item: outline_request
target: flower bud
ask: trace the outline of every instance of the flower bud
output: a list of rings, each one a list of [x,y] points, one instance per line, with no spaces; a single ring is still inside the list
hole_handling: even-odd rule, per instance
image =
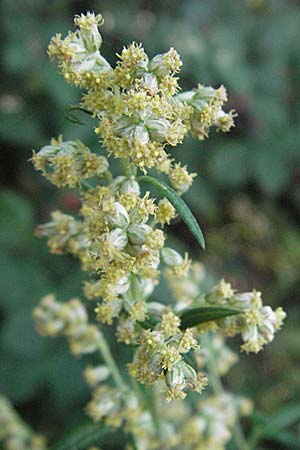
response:
[[[150,317],[155,317],[153,318],[161,319],[162,315],[166,312],[166,305],[158,302],[148,302],[147,305],[147,311]]]
[[[157,79],[155,75],[150,73],[146,73],[143,78],[142,82],[141,83],[141,87],[142,87],[151,95],[155,95],[158,91],[158,84]]]
[[[110,213],[107,217],[108,222],[111,226],[121,228],[125,228],[128,226],[129,222],[129,218],[128,214],[126,210],[122,204],[118,202],[114,202],[114,211]]]
[[[170,389],[174,389],[174,388],[179,386],[183,389],[185,386],[185,376],[180,363],[178,363],[171,370],[167,372],[165,379],[167,385]]]
[[[145,126],[141,125],[139,125],[132,127],[132,128],[128,133],[127,137],[138,141],[142,144],[147,144],[149,141],[149,134]]]
[[[149,134],[147,130],[144,125],[136,125],[131,123],[128,118],[121,118],[116,124],[114,128],[117,134],[117,136],[135,141],[136,140],[142,143],[143,144],[147,144],[149,140]]]
[[[130,288],[126,294],[126,297],[132,301],[138,301],[142,299],[146,299],[150,296],[153,291],[154,287],[154,284],[152,280],[148,278],[139,278],[136,276],[132,276],[130,280]]]
[[[128,237],[130,242],[134,245],[141,245],[145,243],[146,241],[146,237],[149,232],[151,229],[150,225],[145,224],[133,224],[135,225],[130,225],[128,229]]]
[[[117,135],[117,136],[124,137],[125,133],[125,130],[132,126],[132,122],[129,117],[123,116],[122,117],[118,119],[114,125],[114,130]]]
[[[176,251],[170,248],[166,247],[160,251],[160,253],[162,262],[171,267],[176,266],[177,266],[183,263],[183,259],[181,255]]]
[[[161,54],[156,55],[149,63],[149,70],[155,73],[159,78],[163,78],[167,75],[178,72],[182,64],[181,60],[179,55],[174,48],[170,48],[168,52]]]
[[[83,333],[76,337],[70,339],[69,343],[71,352],[76,355],[83,354],[92,353],[96,351],[99,345],[99,342],[101,338],[101,334],[97,327],[93,325],[88,325],[85,329]]]
[[[117,228],[109,232],[108,239],[108,240],[113,246],[119,250],[121,250],[125,248],[128,242],[127,235],[125,231],[119,228]]]
[[[122,276],[118,281],[115,287],[115,290],[116,294],[121,295],[125,293],[126,293],[130,286],[130,282],[129,281],[128,276]]]
[[[165,142],[170,127],[170,123],[167,119],[159,118],[161,119],[152,120],[148,120],[146,123],[147,129],[149,132],[151,139],[152,139],[159,142]]]
[[[149,69],[152,73],[153,72],[160,77],[163,77],[169,74],[169,71],[164,64],[163,57],[163,55],[161,54],[157,54],[149,63]]]
[[[80,32],[80,36],[82,39],[85,48],[89,53],[93,53],[100,49],[102,42],[102,37],[98,30],[97,24],[96,23],[95,23],[88,28],[85,28],[81,27]]]
[[[84,376],[88,384],[93,387],[105,380],[110,376],[110,371],[108,367],[104,365],[100,365],[95,367],[89,366],[87,367],[84,372]]]
[[[120,192],[123,193],[130,193],[138,195],[140,195],[140,187],[138,183],[134,177],[132,175],[129,179],[125,179],[122,183],[120,187]]]

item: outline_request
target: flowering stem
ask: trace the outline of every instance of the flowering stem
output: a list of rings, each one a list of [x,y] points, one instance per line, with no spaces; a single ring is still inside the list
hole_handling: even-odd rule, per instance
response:
[[[99,349],[104,360],[111,372],[112,377],[117,387],[121,390],[126,390],[127,386],[123,379],[118,367],[116,364],[114,359],[112,355],[108,344],[103,334],[104,333],[101,333],[101,337],[99,341]],[[134,447],[134,449],[138,450],[137,443],[136,445],[135,439],[132,433],[130,433],[130,440],[131,440]]]
[[[209,379],[211,382],[212,389],[214,393],[218,395],[224,392],[224,388],[220,377],[215,368],[214,362],[212,357],[212,353],[211,349],[210,340],[212,338],[208,335],[202,337],[202,341],[205,342],[205,345],[208,350],[208,356],[207,367],[209,374]],[[250,448],[245,437],[238,418],[237,417],[233,431],[232,436],[238,449],[239,450],[250,450]]]
[[[107,342],[103,334],[101,332],[101,337],[99,341],[99,347],[98,347],[105,362],[109,368],[111,372],[112,377],[117,387],[123,390],[126,388],[126,385],[117,366],[108,346]]]
[[[162,437],[161,422],[159,416],[159,404],[158,406],[159,398],[159,393],[157,384],[154,384],[152,394],[150,398],[148,403],[149,411],[152,417],[153,423],[156,430],[156,433],[160,443],[162,444]]]
[[[202,337],[202,341],[205,345],[208,351],[207,370],[208,368],[209,376],[209,380],[211,384],[213,392],[218,395],[225,391],[223,387],[222,382],[215,368],[214,362],[212,356],[212,351],[210,343],[210,336],[208,335],[203,335]]]
[[[104,360],[107,365],[111,371],[112,377],[117,387],[123,390],[127,387],[111,353],[109,347],[105,338],[101,332],[101,338],[99,341],[99,349]],[[152,399],[149,403],[149,411],[152,417],[154,425],[156,429],[158,437],[161,441],[161,431],[160,422],[158,416],[158,391],[155,385]],[[139,395],[137,394],[140,401],[141,401],[141,394],[139,389],[137,385],[133,386],[135,391],[139,391]],[[133,435],[131,439],[134,439]]]
[[[242,429],[241,426],[239,419],[237,417],[233,433],[233,437],[237,446],[239,450],[250,450],[250,448],[247,442]]]

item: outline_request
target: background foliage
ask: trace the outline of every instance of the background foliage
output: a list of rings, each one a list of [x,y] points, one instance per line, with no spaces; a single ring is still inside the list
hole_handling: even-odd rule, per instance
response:
[[[1,163],[0,230],[1,257],[0,352],[1,361],[0,380],[1,391],[10,398],[29,422],[52,439],[83,420],[82,406],[89,395],[81,374],[84,362],[70,356],[63,342],[57,343],[38,337],[30,313],[41,296],[52,291],[63,300],[80,293],[83,276],[77,263],[67,257],[49,256],[45,243],[37,241],[33,235],[35,224],[48,219],[50,210],[58,208],[71,212],[78,208],[78,198],[70,191],[59,192],[34,172],[28,160],[32,150],[46,144],[51,137],[63,132],[65,139],[78,137],[91,147],[99,145],[87,127],[72,124],[64,118],[64,107],[78,102],[78,92],[66,84],[47,60],[46,49],[50,37],[56,32],[70,30],[72,15],[92,8],[105,16],[103,53],[112,61],[114,52],[133,40],[142,41],[147,52],[152,55],[174,46],[181,54],[184,64],[182,78],[184,87],[189,88],[197,82],[227,86],[231,104],[239,113],[236,129],[228,135],[215,134],[202,143],[188,140],[177,150],[190,169],[200,172],[186,198],[206,234],[207,252],[195,253],[195,242],[182,223],[175,223],[169,230],[172,241],[183,239],[177,245],[188,250],[205,264],[209,280],[222,274],[239,289],[256,287],[264,292],[266,303],[282,305],[288,312],[287,323],[272,345],[257,356],[241,356],[241,361],[232,371],[227,383],[235,391],[253,398],[261,414],[276,414],[281,411],[286,423],[296,435],[300,433],[297,414],[289,412],[300,409],[299,301],[300,263],[299,221],[300,217],[300,154],[297,137],[300,132],[300,54],[299,40],[300,2],[289,0],[177,0],[113,0],[91,1],[51,0],[3,0],[0,7],[0,36],[2,40],[0,114]],[[295,444],[283,439],[280,447],[271,440],[265,442],[265,449],[296,449]],[[124,352],[114,348],[120,358],[126,359]],[[160,295],[169,295],[165,288],[160,288]],[[256,413],[255,422],[262,416]]]

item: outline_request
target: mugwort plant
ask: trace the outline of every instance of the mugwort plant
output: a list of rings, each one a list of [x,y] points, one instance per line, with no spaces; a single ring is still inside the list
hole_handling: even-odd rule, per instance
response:
[[[180,91],[178,75],[182,65],[180,57],[174,48],[150,58],[141,45],[134,42],[117,54],[118,62],[114,68],[100,52],[102,40],[99,28],[103,23],[103,16],[88,12],[74,18],[76,29],[64,38],[59,34],[53,37],[48,48],[49,58],[56,61],[65,81],[81,88],[84,92],[80,105],[69,109],[70,116],[75,121],[77,109],[90,115],[95,121],[94,131],[102,145],[92,150],[79,140],[65,141],[61,135],[33,154],[32,159],[35,168],[58,188],[74,188],[80,197],[81,207],[76,216],[54,211],[49,222],[38,226],[36,235],[47,239],[50,251],[57,255],[67,253],[79,259],[88,276],[83,288],[83,296],[94,305],[94,317],[89,317],[84,302],[75,297],[64,304],[51,293],[42,299],[33,312],[39,334],[52,337],[65,336],[74,355],[100,353],[99,365],[87,365],[84,376],[93,393],[85,411],[92,420],[90,424],[53,449],[86,449],[101,441],[101,434],[121,427],[127,437],[127,449],[150,450],[223,450],[232,438],[240,449],[250,448],[239,425],[239,417],[249,415],[252,409],[252,401],[224,390],[221,379],[237,360],[237,355],[226,346],[225,338],[240,335],[241,351],[256,353],[272,341],[286,314],[280,307],[275,310],[263,304],[260,291],[238,292],[223,278],[209,293],[203,290],[204,269],[202,265],[168,246],[165,228],[177,214],[182,218],[200,245],[205,246],[203,235],[197,222],[182,197],[192,184],[195,173],[189,173],[186,166],[172,157],[172,150],[189,134],[200,141],[208,138],[212,128],[227,133],[234,125],[235,111],[224,112],[223,107],[228,98],[225,88],[200,85],[189,91]],[[14,438],[9,434],[2,436],[7,449],[46,449],[46,443],[23,426],[4,398],[0,403],[0,413],[14,430]],[[132,359],[125,368],[120,368],[113,357],[100,324],[113,325],[116,340],[132,348]],[[173,298],[163,298],[160,302],[151,300],[151,295],[161,276],[165,277]],[[113,174],[109,163],[113,157],[119,161],[119,172]],[[159,194],[157,198],[152,195],[153,188]]]

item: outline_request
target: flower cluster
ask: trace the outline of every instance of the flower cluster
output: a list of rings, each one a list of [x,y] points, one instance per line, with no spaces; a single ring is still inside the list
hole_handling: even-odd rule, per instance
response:
[[[173,312],[163,313],[161,320],[153,331],[147,330],[143,331],[138,339],[139,347],[135,354],[134,362],[129,365],[130,374],[143,383],[152,384],[158,381],[164,376],[167,387],[166,401],[185,398],[186,394],[185,389],[191,389],[201,393],[207,383],[207,378],[200,372],[197,373],[193,367],[184,361],[184,355],[188,353],[191,349],[195,350],[198,349],[198,344],[190,329],[180,332],[180,320]]]
[[[35,308],[34,314],[39,331],[50,336],[64,336],[68,338],[73,349],[72,340],[75,338],[81,349],[80,354],[100,350],[105,363],[97,366],[87,366],[84,372],[85,379],[93,390],[91,399],[86,408],[87,414],[96,422],[103,421],[108,425],[115,428],[122,426],[127,433],[131,433],[139,450],[157,449],[163,441],[168,450],[183,448],[187,450],[210,449],[225,450],[225,446],[231,438],[233,428],[238,417],[249,415],[252,410],[252,403],[247,399],[233,396],[225,391],[216,395],[207,395],[193,406],[175,401],[167,407],[162,403],[157,405],[162,412],[159,440],[156,433],[156,419],[140,403],[138,395],[125,383],[113,365],[109,368],[111,355],[102,334],[98,334],[97,345],[91,347],[91,343],[86,340],[84,330],[92,326],[88,321],[86,308],[79,300],[73,299],[65,303],[57,302],[52,295],[41,300],[41,305]],[[182,357],[192,348],[197,350],[198,346],[191,330],[180,332],[180,319],[172,312],[164,312],[160,323],[156,327],[155,331],[145,330],[140,337],[140,349],[135,361],[130,368],[130,372],[140,371],[140,377],[145,376],[150,383],[158,381],[159,390],[166,390],[161,381],[164,377],[167,388],[167,400],[185,398],[185,389],[190,388],[200,391],[205,387],[207,381],[205,376],[195,371]],[[30,446],[23,449],[44,450],[41,438],[34,437]],[[222,355],[226,354],[224,343],[211,341],[212,347]],[[148,369],[149,375],[142,369],[142,365],[152,356]],[[215,360],[213,354],[205,354],[205,363],[209,358]],[[0,403],[0,423],[2,410],[7,403]],[[112,378],[117,387],[112,387],[109,383]],[[199,353],[196,359],[200,360],[204,354]],[[10,449],[19,449],[24,447],[6,447]]]
[[[236,397],[226,392],[221,394],[209,397],[200,401],[197,406],[197,412],[185,425],[181,431],[184,448],[199,450],[221,450],[225,449],[232,436],[232,430],[236,422],[238,416],[248,416],[252,411],[252,404],[248,399]]]
[[[234,337],[237,333],[241,335],[243,342],[241,349],[247,352],[252,352],[257,353],[267,344],[271,342],[274,338],[275,332],[280,329],[286,314],[281,307],[276,308],[275,312],[270,306],[263,306],[260,292],[254,290],[251,292],[237,293],[232,289],[231,285],[223,280],[218,284],[203,300],[203,304],[212,305],[223,305],[239,310],[242,314],[232,317],[228,317],[220,321],[218,324],[222,333],[226,336]]]
[[[240,348],[246,352],[259,352],[263,347],[274,339],[275,332],[280,329],[286,314],[280,306],[274,310],[269,306],[264,306],[261,297],[261,293],[255,290],[251,292],[237,292],[233,290],[231,284],[222,279],[211,291],[206,294],[203,293],[200,286],[203,275],[203,269],[201,265],[194,263],[185,279],[169,280],[169,285],[177,302],[177,308],[204,306],[211,307],[227,307],[241,313],[233,316],[203,324],[198,327],[199,332],[204,332],[208,330],[215,331],[229,337],[233,337],[240,333],[243,343]]]
[[[68,338],[71,352],[77,355],[85,353],[90,353],[94,352],[98,349],[101,338],[101,333],[95,325],[89,324],[88,317],[86,309],[79,299],[73,299],[66,303],[58,302],[53,295],[48,295],[42,299],[39,305],[34,309],[34,316],[38,330],[41,335],[52,336],[65,336]]]
[[[53,38],[49,46],[49,57],[57,59],[65,79],[69,82],[87,89],[81,104],[101,120],[95,130],[100,136],[109,153],[119,158],[129,158],[135,165],[143,170],[154,167],[159,171],[167,174],[173,186],[181,193],[186,191],[191,184],[195,174],[189,174],[184,166],[174,163],[166,150],[166,145],[175,146],[183,141],[186,134],[190,131],[200,139],[207,137],[209,129],[213,126],[218,130],[227,131],[233,126],[234,112],[225,113],[222,108],[227,99],[224,87],[216,89],[199,85],[195,90],[178,94],[179,88],[177,75],[182,65],[179,54],[172,48],[165,53],[149,58],[142,46],[134,43],[122,50],[117,64],[114,70],[100,53],[102,39],[97,27],[103,23],[101,15],[88,14],[75,17],[74,23],[79,28],[75,33],[71,33],[63,40],[59,34]]]
[[[99,51],[102,43],[102,38],[97,28],[103,23],[103,19],[101,15],[95,15],[91,12],[86,15],[76,16],[74,21],[78,28],[76,32],[70,32],[65,39],[61,39],[61,34],[57,34],[51,41],[48,50],[49,57],[52,59],[57,58],[61,70],[66,81],[81,87],[90,88],[100,86],[107,83],[110,76],[111,68],[109,64],[101,55]]]
[[[108,168],[108,161],[104,156],[100,156],[93,153],[80,141],[63,141],[61,136],[57,139],[52,139],[51,144],[41,148],[38,153],[33,154],[32,161],[36,169],[42,171],[42,174],[54,184],[60,187],[74,187],[81,184],[84,179],[95,177],[102,177]]]
[[[50,181],[60,187],[75,187],[82,203],[76,218],[55,210],[50,222],[37,227],[37,235],[47,238],[51,253],[68,253],[78,258],[91,277],[85,282],[83,290],[86,298],[94,302],[95,321],[90,321],[85,306],[77,298],[65,303],[58,302],[52,294],[43,298],[33,313],[41,335],[66,337],[74,354],[78,355],[99,351],[105,364],[88,366],[85,371],[86,380],[93,390],[92,398],[87,407],[87,413],[95,421],[103,421],[114,427],[123,426],[133,437],[138,450],[158,449],[223,450],[230,439],[238,415],[249,414],[252,408],[249,402],[232,396],[220,388],[211,396],[205,391],[202,401],[194,400],[190,406],[176,400],[185,398],[189,390],[201,393],[210,381],[210,372],[213,365],[214,376],[225,375],[237,358],[225,344],[224,337],[240,334],[243,341],[241,348],[247,352],[257,352],[273,339],[275,332],[281,327],[285,314],[282,309],[263,306],[260,292],[237,293],[223,280],[207,293],[203,291],[204,267],[199,263],[192,263],[187,253],[183,256],[165,244],[166,238],[164,227],[175,217],[179,196],[189,188],[195,175],[171,157],[166,149],[182,142],[188,131],[200,140],[207,137],[211,128],[226,132],[233,126],[234,111],[227,113],[222,109],[227,97],[224,87],[216,89],[200,85],[192,91],[179,93],[178,74],[182,64],[178,53],[173,49],[149,59],[142,46],[135,43],[122,50],[114,70],[100,53],[102,39],[97,27],[103,23],[101,15],[88,14],[74,17],[78,30],[64,38],[56,34],[49,46],[49,56],[57,59],[66,81],[86,89],[80,105],[99,122],[95,130],[107,150],[107,155],[121,159],[121,174],[113,175],[105,156],[94,153],[79,141],[63,141],[61,137],[32,155],[33,164]],[[139,382],[150,386],[148,394],[134,379],[132,389],[119,372],[98,322],[115,326],[117,340],[132,347],[132,360],[127,367],[130,376]],[[169,198],[155,199],[141,189],[140,174],[151,168],[167,175],[175,190]],[[187,324],[183,318],[192,308],[211,311],[230,308],[234,316]],[[167,299],[152,301],[150,297],[159,280],[160,272],[165,277],[175,300],[173,304]],[[153,394],[159,398],[153,408],[140,399]],[[174,400],[168,407],[161,402],[162,392],[167,403]],[[157,416],[157,407],[163,412],[161,421]],[[208,376],[202,372],[204,366]]]

